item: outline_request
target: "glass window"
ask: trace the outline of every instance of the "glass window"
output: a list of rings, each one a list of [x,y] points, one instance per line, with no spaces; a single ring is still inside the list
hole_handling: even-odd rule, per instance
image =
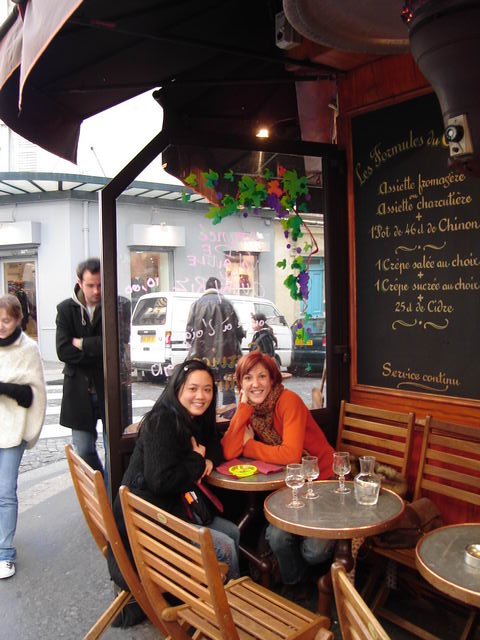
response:
[[[3,263],[4,271],[4,291],[12,294],[16,296],[21,304],[23,317],[22,320],[22,330],[35,340],[38,336],[37,325],[36,279],[36,262],[30,261],[6,261]]]
[[[132,320],[132,324],[137,325],[164,325],[166,321],[167,307],[167,299],[164,297],[148,297],[146,298],[142,298],[137,305]]]
[[[118,256],[119,290],[129,296],[134,308],[129,348],[132,374],[133,422],[138,421],[156,401],[173,367],[188,357],[189,345],[186,339],[186,325],[191,305],[204,293],[208,279],[218,278],[221,293],[232,302],[245,335],[240,348],[247,354],[253,336],[252,315],[263,312],[276,337],[275,356],[283,374],[285,386],[299,394],[308,406],[312,406],[312,392],[319,387],[326,357],[324,263],[323,193],[320,162],[314,159],[263,152],[222,151],[220,155],[214,150],[205,166],[199,166],[197,176],[212,169],[220,174],[227,171],[234,181],[219,179],[219,184],[202,192],[200,183],[195,188],[212,199],[212,203],[179,197],[163,206],[161,199],[156,200],[153,219],[151,204],[137,205],[134,217],[127,214],[123,235],[119,233]],[[242,208],[218,220],[207,218],[219,195],[238,195],[238,180],[244,176],[254,190],[257,184],[278,193],[285,171],[291,172],[292,182],[304,180],[309,193],[298,218],[289,227],[283,204],[278,211],[262,202],[260,207]],[[128,236],[127,224],[162,225],[169,230],[170,236],[183,239],[170,248],[131,247]],[[306,274],[301,290],[296,279],[303,269]],[[185,164],[184,179],[192,175],[192,165]],[[181,160],[188,156],[188,148],[183,148]],[[167,167],[175,167],[175,162],[169,157]]]

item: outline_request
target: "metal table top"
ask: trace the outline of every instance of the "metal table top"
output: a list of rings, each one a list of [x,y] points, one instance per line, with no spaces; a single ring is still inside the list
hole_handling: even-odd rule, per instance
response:
[[[424,578],[439,590],[468,604],[480,607],[480,568],[473,567],[465,562],[465,548],[470,544],[480,544],[480,523],[469,523],[441,527],[428,533],[419,540],[416,549],[416,562],[418,570]]]
[[[272,491],[285,485],[285,471],[283,468],[281,471],[268,474],[257,473],[251,476],[240,478],[233,476],[228,476],[213,470],[209,476],[205,478],[208,483],[214,486],[236,491],[242,491],[246,492],[251,491],[255,492],[268,491]],[[253,460],[241,457],[240,459],[242,464],[254,464]]]
[[[297,509],[286,507],[291,500],[291,489],[285,487],[276,491],[267,497],[264,504],[264,509],[267,520],[279,528],[289,532],[304,536],[334,539],[344,539],[378,534],[391,528],[403,513],[405,505],[401,497],[387,489],[381,489],[377,506],[362,506],[355,501],[352,482],[345,483],[352,489],[349,494],[338,494],[333,491],[338,485],[338,481],[319,481],[314,483],[316,489],[320,494],[319,498],[312,500],[303,498],[306,486],[299,493],[299,497],[306,505],[302,508]]]

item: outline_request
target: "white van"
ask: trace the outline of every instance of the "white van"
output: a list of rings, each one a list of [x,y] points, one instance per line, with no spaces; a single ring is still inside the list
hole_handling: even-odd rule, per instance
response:
[[[131,356],[132,368],[144,374],[148,379],[154,379],[169,373],[173,366],[184,361],[188,354],[189,346],[186,342],[186,325],[192,303],[200,297],[200,293],[174,292],[157,292],[142,296],[136,305],[131,319]],[[253,334],[251,314],[264,313],[277,339],[276,358],[281,367],[290,367],[292,350],[292,332],[285,319],[275,305],[268,299],[235,295],[225,296],[233,305],[240,321],[247,334],[242,343],[242,351],[247,354]]]

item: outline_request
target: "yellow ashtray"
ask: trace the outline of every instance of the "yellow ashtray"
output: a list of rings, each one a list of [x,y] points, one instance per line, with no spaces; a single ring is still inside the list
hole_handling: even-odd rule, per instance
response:
[[[247,477],[253,475],[257,472],[257,466],[252,465],[241,464],[243,465],[234,465],[229,468],[229,472],[233,475],[237,477]]]

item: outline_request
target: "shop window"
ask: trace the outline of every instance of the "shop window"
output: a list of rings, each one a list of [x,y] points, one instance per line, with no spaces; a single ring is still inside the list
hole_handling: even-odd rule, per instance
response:
[[[32,338],[37,339],[38,335],[37,326],[36,276],[36,268],[35,261],[5,261],[3,264],[4,282],[4,291],[16,296],[21,304],[23,316],[22,323],[22,330],[26,332]]]

